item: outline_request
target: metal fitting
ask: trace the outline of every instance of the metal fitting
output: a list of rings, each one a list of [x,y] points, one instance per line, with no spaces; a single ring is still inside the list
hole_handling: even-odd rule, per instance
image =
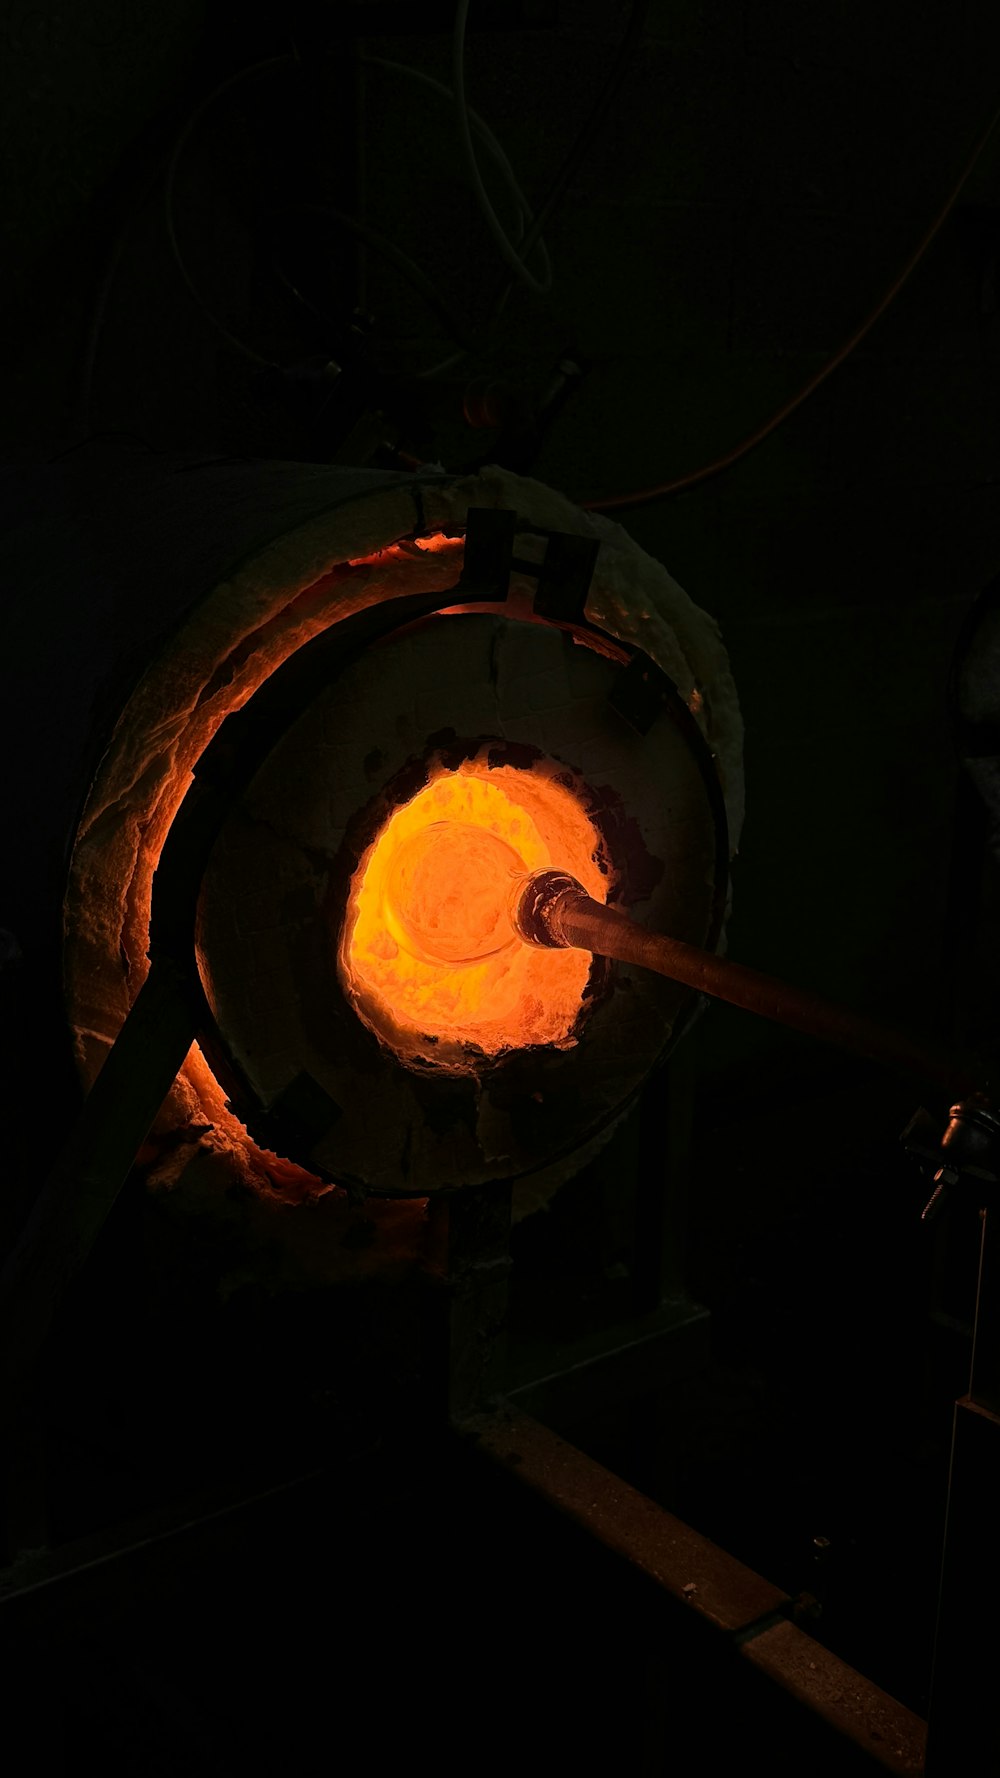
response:
[[[511,919],[515,930],[524,942],[543,948],[567,948],[567,941],[560,931],[558,917],[560,904],[568,893],[586,896],[586,892],[578,880],[569,873],[551,869],[541,869],[516,885],[511,910]]]

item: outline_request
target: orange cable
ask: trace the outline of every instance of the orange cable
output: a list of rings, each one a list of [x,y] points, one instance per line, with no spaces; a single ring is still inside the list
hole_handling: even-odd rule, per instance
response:
[[[819,388],[848,357],[894,300],[928,249],[954,207],[967,181],[1000,121],[1000,109],[998,105],[944,204],[897,277],[865,319],[824,365],[769,420],[721,457],[698,469],[673,480],[643,490],[584,501],[581,505],[588,510],[604,511],[634,505],[677,493],[697,485],[727,469],[761,443]]]

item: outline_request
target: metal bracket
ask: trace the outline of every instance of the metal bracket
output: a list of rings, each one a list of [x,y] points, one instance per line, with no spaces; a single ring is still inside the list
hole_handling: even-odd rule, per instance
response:
[[[462,572],[456,589],[464,600],[481,600],[491,602],[503,602],[507,599],[512,562],[517,515],[513,509],[470,507],[467,512]]]
[[[599,540],[574,534],[553,533],[549,539],[543,563],[535,570],[538,580],[533,606],[535,614],[555,623],[589,627],[585,608],[600,548]]]
[[[264,1110],[252,1114],[247,1126],[256,1141],[266,1148],[282,1153],[288,1151],[309,1154],[314,1145],[327,1133],[343,1114],[342,1108],[315,1078],[303,1070],[288,1084]]]
[[[933,1192],[922,1214],[922,1220],[931,1221],[944,1205],[949,1192],[961,1187],[967,1195],[971,1190],[982,1208],[993,1198],[1000,1175],[1000,1120],[983,1095],[974,1094],[950,1107],[948,1124],[942,1133],[938,1122],[921,1107],[902,1134],[901,1140],[906,1151],[921,1164],[924,1172],[932,1169]]]
[[[671,691],[676,690],[667,676],[645,653],[636,650],[609,697],[610,704],[641,737],[646,735],[663,708]]]

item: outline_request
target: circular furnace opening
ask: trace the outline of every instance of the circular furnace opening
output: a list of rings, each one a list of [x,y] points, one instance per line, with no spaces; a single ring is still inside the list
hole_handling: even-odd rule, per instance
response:
[[[593,960],[589,952],[545,950],[524,943],[512,926],[511,905],[519,884],[533,871],[551,866],[571,870],[596,900],[606,900],[611,868],[604,839],[586,809],[594,799],[563,763],[542,758],[523,766],[501,763],[496,742],[453,768],[436,761],[423,788],[390,809],[352,875],[338,948],[338,971],[344,991],[360,1018],[404,1063],[472,1073],[510,1050],[545,1044],[568,1047],[577,1042],[587,1010]]]

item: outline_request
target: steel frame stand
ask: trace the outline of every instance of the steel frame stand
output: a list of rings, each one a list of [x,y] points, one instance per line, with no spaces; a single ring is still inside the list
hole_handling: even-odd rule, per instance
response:
[[[1000,1206],[981,1211],[982,1231],[971,1374],[968,1394],[956,1403],[936,1642],[929,1714],[926,1778],[976,1778],[1000,1771],[1000,1708],[996,1694],[1000,1641],[995,1605],[1000,1588],[1000,1542],[994,1533],[1000,1490]]]

